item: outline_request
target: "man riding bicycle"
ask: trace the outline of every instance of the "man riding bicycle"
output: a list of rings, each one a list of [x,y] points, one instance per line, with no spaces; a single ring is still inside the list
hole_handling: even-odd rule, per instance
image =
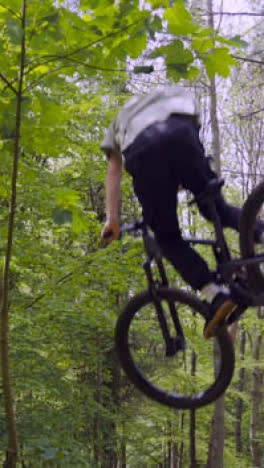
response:
[[[215,172],[211,169],[202,144],[199,138],[199,113],[196,101],[191,92],[177,86],[171,86],[157,89],[142,97],[133,96],[124,106],[111,124],[100,148],[107,153],[108,165],[106,177],[106,222],[102,231],[102,237],[107,237],[107,243],[119,238],[120,229],[118,213],[120,193],[120,185],[123,160],[125,169],[132,176],[134,191],[143,209],[144,220],[152,229],[164,255],[174,266],[186,282],[195,290],[200,290],[210,305],[209,316],[204,329],[204,337],[209,338],[214,327],[228,316],[236,306],[231,297],[228,289],[217,284],[204,259],[182,238],[177,215],[177,191],[182,187],[192,192],[196,197],[204,191],[209,181],[216,177]],[[219,191],[215,200],[217,212],[224,227],[229,227],[238,231],[241,209],[227,203]],[[264,223],[260,221],[255,226],[255,242],[264,243]],[[197,204],[202,215],[211,222],[211,216],[206,203],[198,199]]]

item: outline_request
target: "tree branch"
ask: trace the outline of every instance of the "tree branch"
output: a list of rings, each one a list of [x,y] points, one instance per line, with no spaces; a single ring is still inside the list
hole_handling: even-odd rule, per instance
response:
[[[62,55],[44,55],[41,57],[37,59],[35,59],[28,63],[28,65],[29,65],[43,58],[47,58],[48,60],[47,61],[38,63],[33,67],[27,70],[25,73],[30,73],[32,70],[40,65],[67,58],[73,55],[89,48],[107,39],[127,30],[131,27],[139,23],[141,21],[139,20],[126,26],[120,29],[113,31],[110,33],[100,38],[81,47],[76,49],[71,52],[68,52]]]
[[[37,86],[44,77],[56,72],[64,68],[68,68],[68,65],[62,65],[62,66],[55,68],[52,69],[44,73],[34,80],[32,82],[29,86],[25,87],[25,88],[23,91],[25,92],[32,89]]]
[[[246,16],[263,17],[264,15],[264,13],[260,12],[255,13],[253,12],[212,12],[211,14],[214,16],[224,15],[227,16]],[[201,8],[197,8],[202,14],[202,16],[208,16],[210,13],[206,11],[205,11]]]
[[[240,61],[255,63],[255,64],[264,65],[264,61],[260,61],[253,59],[246,58],[238,56],[236,56],[232,54],[230,54],[231,56],[237,60],[242,60]]]
[[[12,9],[1,2],[0,1],[0,5],[8,11],[14,16],[20,20],[21,20],[21,16],[14,11]]]
[[[31,64],[35,63],[37,64],[31,67],[26,70],[25,69],[24,75],[26,75],[33,71],[33,70],[41,65],[45,65],[49,63],[58,61],[69,57],[72,55],[82,51],[91,47],[96,44],[120,33],[121,32],[125,31],[136,24],[140,22],[141,21],[136,21],[133,23],[129,24],[129,25],[108,34],[95,41],[85,45],[85,46],[79,48],[67,53],[63,55],[42,55],[42,57],[37,58],[28,62],[27,67]],[[38,61],[46,57],[48,59],[43,62]],[[8,84],[9,88],[15,81],[14,79],[12,82]]]
[[[84,67],[91,69],[100,71],[113,72],[117,73],[118,72],[126,73],[131,74],[131,70],[130,72],[125,69],[117,69],[104,67],[100,67],[95,65],[85,64],[87,63],[71,58],[70,58],[68,64],[62,65],[61,66],[50,70],[44,73],[34,80],[29,86],[24,89],[24,91],[32,90],[33,88],[39,84],[39,83],[44,77],[49,75],[57,71],[74,66],[74,64],[78,64]],[[68,60],[67,57],[66,60]]]
[[[141,21],[137,21],[133,23],[132,23],[125,27],[110,33],[108,35],[104,36],[99,39],[73,51],[60,56],[61,55],[55,56],[57,55],[44,55],[40,57],[29,62],[28,62],[27,66],[32,65],[30,64],[37,63],[33,66],[24,71],[24,75],[28,74],[36,68],[41,65],[44,65],[52,62],[59,61],[63,59],[67,58],[74,54],[93,46],[94,45],[109,38],[118,34],[123,31],[127,30],[131,27],[140,22]],[[39,61],[44,58],[48,59],[43,62]],[[12,85],[15,81],[15,80],[10,83]]]
[[[18,94],[18,92],[17,91],[7,79],[1,72],[0,75],[0,79],[6,83],[7,87],[9,87],[17,96]]]
[[[264,112],[264,108],[257,110],[247,114],[236,114],[236,116],[243,119],[243,118],[247,118],[251,116],[255,115],[261,112]]]
[[[80,266],[77,267],[77,268],[70,272],[66,274],[62,277],[58,279],[55,283],[55,287],[60,284],[65,282],[65,280],[68,280],[72,278],[77,272],[80,273]],[[29,304],[25,305],[24,309],[27,309],[32,307],[43,298],[49,293],[47,293],[46,292],[41,294],[31,301]],[[88,264],[87,263],[84,265],[85,271],[86,269]],[[50,294],[50,289],[49,292]]]

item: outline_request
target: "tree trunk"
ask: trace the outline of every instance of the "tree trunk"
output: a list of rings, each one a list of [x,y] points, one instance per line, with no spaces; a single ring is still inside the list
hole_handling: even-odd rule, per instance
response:
[[[174,431],[173,416],[175,413],[172,409],[171,411],[171,416],[169,422],[169,431],[170,431],[168,447],[168,468],[174,468],[176,467],[177,451],[177,446],[174,439]]]
[[[175,468],[176,466],[176,461],[177,455],[176,444],[174,443],[172,443],[171,447],[170,460],[170,464],[169,468]]]
[[[221,153],[220,146],[219,125],[217,113],[217,95],[215,78],[214,77],[210,79],[210,117],[212,133],[212,152],[215,159],[215,168],[218,175],[220,175],[221,171],[221,164],[220,155]],[[208,24],[210,28],[214,29],[213,6],[213,0],[207,0],[208,18]]]
[[[236,404],[236,411],[235,434],[235,442],[237,454],[242,452],[241,424],[242,422],[243,406],[243,401],[241,397],[238,397]],[[240,343],[240,358],[243,362],[245,352],[246,336],[244,328],[241,328]],[[238,390],[241,394],[244,388],[245,378],[245,369],[242,364],[239,370]]]
[[[224,423],[225,401],[224,395],[216,401],[215,405],[213,418],[211,423],[209,445],[207,464],[207,468],[223,468],[224,435]],[[212,150],[215,163],[215,170],[219,176],[221,172],[220,147],[219,124],[217,114],[217,95],[215,78],[210,78],[210,115],[212,135]],[[207,0],[208,18],[208,24],[210,28],[214,29],[213,4],[213,0]],[[217,372],[218,367],[217,362],[219,358],[218,354],[219,350],[215,346],[215,371]]]
[[[224,424],[225,402],[225,394],[215,402],[213,419],[212,419],[210,431],[208,456],[206,468],[223,468],[224,434]],[[219,368],[219,348],[215,340],[214,356],[215,364],[215,373],[217,373]]]
[[[189,468],[196,468],[196,453],[195,434],[196,418],[196,414],[195,410],[191,410],[190,413],[190,440],[189,459]]]
[[[123,428],[123,431],[121,443],[121,468],[126,468],[126,442],[125,431]],[[124,424],[123,427],[124,429]]]
[[[171,450],[173,434],[172,433],[172,423],[171,419],[168,419],[167,424],[167,441],[168,439],[167,446],[167,464],[168,468],[170,468],[171,464]]]
[[[250,448],[252,459],[252,467],[257,468],[261,467],[261,457],[262,453],[260,441],[261,436],[260,433],[260,408],[262,397],[262,387],[263,371],[259,365],[260,352],[262,340],[262,333],[257,330],[255,335],[252,348],[252,353],[255,363],[251,373],[251,409],[250,432]]]
[[[224,422],[225,400],[225,396],[223,396],[217,400],[215,404],[213,418],[211,424],[209,443],[208,457],[207,461],[206,468],[223,468],[223,458],[224,436]]]
[[[180,424],[181,438],[181,442],[179,446],[178,456],[177,459],[177,463],[176,468],[183,468],[183,462],[184,444],[184,436],[183,432],[184,426],[184,416],[185,416],[184,412],[181,412],[180,417]]]
[[[195,439],[196,421],[196,414],[195,410],[191,410],[190,413],[190,427],[189,431],[190,437],[189,458],[189,468],[196,468],[196,443]],[[196,359],[197,359],[196,355],[194,351],[192,351],[191,360],[191,375],[194,376],[196,371]]]
[[[1,289],[2,296],[1,299],[1,312],[0,316],[1,322],[1,361],[2,379],[4,402],[7,425],[8,445],[4,466],[8,468],[16,467],[18,455],[18,448],[17,433],[13,400],[9,367],[8,334],[8,311],[9,289],[9,270],[11,258],[13,241],[14,225],[16,206],[16,192],[18,164],[20,148],[19,144],[20,140],[21,113],[25,59],[25,38],[26,16],[26,0],[23,0],[22,4],[21,19],[21,27],[22,35],[21,40],[20,63],[18,90],[16,94],[16,113],[12,175],[10,208],[8,224],[8,233],[3,276],[3,285]]]

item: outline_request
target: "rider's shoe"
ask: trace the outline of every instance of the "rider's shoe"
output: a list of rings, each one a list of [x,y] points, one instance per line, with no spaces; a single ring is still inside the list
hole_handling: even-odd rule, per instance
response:
[[[215,297],[210,305],[209,316],[206,322],[203,333],[205,338],[207,339],[213,336],[219,327],[224,323],[227,318],[233,311],[236,307],[236,304],[232,300],[229,294],[223,292],[219,292]]]

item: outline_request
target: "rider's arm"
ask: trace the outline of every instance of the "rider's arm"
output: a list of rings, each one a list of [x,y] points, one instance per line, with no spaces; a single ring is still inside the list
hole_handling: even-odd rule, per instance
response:
[[[120,187],[122,172],[122,160],[119,154],[117,154],[113,151],[109,151],[107,155],[108,157],[108,165],[106,175],[106,180],[105,184],[106,190],[106,222],[103,228],[102,232],[102,236],[108,243],[116,239],[118,239],[120,230],[119,225],[119,209],[120,191]]]

